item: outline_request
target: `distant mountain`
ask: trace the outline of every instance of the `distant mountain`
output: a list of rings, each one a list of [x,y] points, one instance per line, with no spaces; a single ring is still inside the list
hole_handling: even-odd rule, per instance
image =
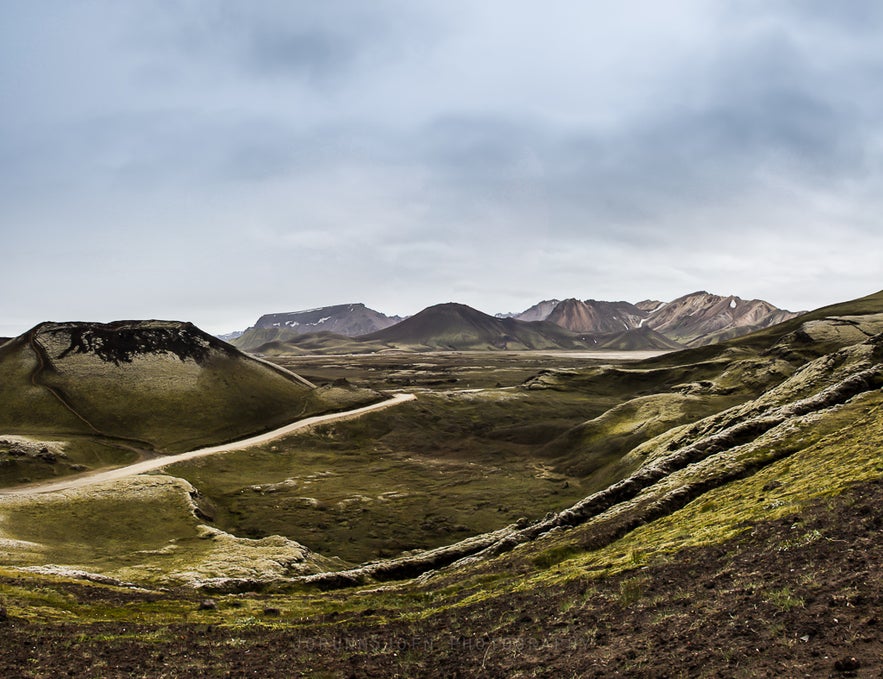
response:
[[[391,327],[365,336],[359,339],[379,342],[401,348],[425,348],[443,350],[486,350],[572,349],[587,348],[591,342],[554,324],[546,322],[526,322],[511,318],[496,318],[462,304],[448,303],[430,307]]]
[[[690,346],[697,346],[716,343],[789,320],[799,314],[778,308],[763,300],[744,300],[736,296],[717,296],[704,291],[699,291],[681,297],[661,306],[647,314],[645,324],[669,338]]]
[[[315,332],[331,332],[349,337],[359,336],[386,328],[402,320],[399,316],[389,317],[360,303],[352,303],[285,313],[268,314],[260,317],[254,327],[259,328],[287,328],[299,334]]]
[[[627,302],[609,302],[593,300],[582,301],[575,299],[568,299],[559,303],[548,316],[547,320],[575,332],[597,334],[617,333],[639,327],[646,314],[634,305]]]
[[[596,336],[613,334],[636,329],[651,328],[678,346],[697,346],[715,343],[743,335],[790,319],[799,314],[780,309],[762,300],[744,300],[736,296],[725,297],[699,291],[666,303],[655,300],[644,300],[638,303],[567,299],[557,303],[543,318],[573,332]],[[650,335],[636,335],[623,340],[626,344],[648,342],[652,345],[659,345],[660,337],[650,339]],[[521,318],[530,312],[534,317],[540,317],[554,300],[541,302],[516,318]]]
[[[779,308],[762,300],[744,300],[736,296],[723,297],[700,290],[667,303],[649,299],[638,302],[567,299],[541,301],[521,313],[490,316],[460,304],[436,305],[405,321],[396,316],[389,317],[360,303],[338,305],[287,313],[266,314],[239,336],[226,335],[232,344],[243,351],[268,354],[293,353],[360,353],[394,347],[453,349],[505,348],[520,349],[602,348],[616,350],[670,350],[716,343],[774,325],[799,315]],[[545,323],[528,329],[519,324]],[[636,330],[652,330],[656,332],[630,332]]]
[[[390,317],[371,309],[360,303],[352,303],[284,313],[268,314],[260,317],[253,327],[249,328],[238,337],[231,339],[231,343],[245,351],[257,351],[259,347],[271,343],[285,343],[299,335],[321,332],[327,332],[346,337],[355,337],[371,333],[389,327],[402,320],[399,316]]]
[[[532,306],[523,312],[515,314],[509,314],[508,316],[516,318],[518,320],[533,322],[534,321],[545,321],[561,300],[553,299],[542,301]]]

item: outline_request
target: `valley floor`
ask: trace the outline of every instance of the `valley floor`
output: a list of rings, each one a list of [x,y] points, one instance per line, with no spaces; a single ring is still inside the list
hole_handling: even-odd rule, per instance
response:
[[[413,400],[414,396],[410,394],[397,394],[380,402],[346,411],[304,418],[271,431],[244,439],[178,454],[154,458],[114,469],[75,476],[57,481],[42,482],[35,484],[21,485],[10,488],[0,488],[0,496],[7,495],[24,496],[82,488],[153,471],[178,463],[213,455],[242,450],[272,442],[290,435],[319,425],[343,421]]]
[[[245,623],[224,623],[221,609],[260,605],[262,595],[245,595],[241,602],[225,600],[218,610],[201,611],[196,593],[129,591],[68,582],[40,582],[45,596],[61,607],[114,607],[122,611],[119,622],[78,623],[33,622],[0,613],[0,675],[7,677],[214,677],[289,676],[634,677],[879,677],[883,668],[883,641],[880,628],[883,605],[883,545],[880,540],[883,481],[859,483],[841,495],[816,502],[799,515],[756,524],[751,531],[725,543],[683,551],[674,560],[661,559],[610,578],[578,580],[470,603],[465,591],[459,603],[421,616],[402,615],[382,607],[352,612],[334,610],[305,617],[294,617],[269,606]],[[125,610],[148,605],[154,609],[181,606],[181,617],[147,625]],[[24,578],[0,578],[0,591],[9,599],[15,589],[29,587]]]

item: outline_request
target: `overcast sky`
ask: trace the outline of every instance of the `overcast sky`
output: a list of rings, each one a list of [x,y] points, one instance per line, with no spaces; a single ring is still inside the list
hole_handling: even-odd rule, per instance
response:
[[[668,299],[700,289],[768,301],[797,311],[883,289],[883,4],[875,0],[666,0],[545,0],[202,1],[198,0],[5,0],[0,3],[0,232],[2,239],[0,335],[15,335],[44,320],[185,319],[213,332],[245,328],[261,314],[358,300],[389,314],[411,314],[435,302],[460,301],[490,313],[522,310],[543,298]]]

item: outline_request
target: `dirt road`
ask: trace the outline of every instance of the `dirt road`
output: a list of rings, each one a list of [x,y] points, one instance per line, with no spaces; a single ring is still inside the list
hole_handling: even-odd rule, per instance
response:
[[[413,394],[401,393],[385,401],[347,411],[311,417],[286,425],[278,429],[245,439],[221,445],[203,448],[179,454],[152,459],[119,468],[91,473],[63,479],[14,488],[0,489],[0,496],[18,496],[39,494],[74,489],[127,477],[158,469],[176,463],[200,457],[240,450],[267,443],[315,425],[355,418],[367,413],[376,411],[416,399]]]

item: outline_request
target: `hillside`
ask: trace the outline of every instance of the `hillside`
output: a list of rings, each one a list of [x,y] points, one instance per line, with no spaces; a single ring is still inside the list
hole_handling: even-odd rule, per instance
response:
[[[209,444],[232,440],[275,427],[308,414],[335,409],[335,403],[325,401],[322,393],[294,373],[252,358],[188,323],[160,321],[122,321],[108,324],[88,323],[44,323],[0,347],[0,430],[1,434],[87,439],[143,451],[175,452]]]
[[[611,336],[600,339],[596,347],[603,350],[630,351],[653,350],[664,351],[677,351],[686,347],[668,338],[664,335],[647,326],[643,326],[615,333]]]
[[[267,329],[266,334],[275,337],[261,344],[250,345],[247,349],[250,353],[259,354],[266,357],[292,354],[297,355],[312,355],[357,354],[378,352],[388,348],[384,345],[377,342],[372,342],[359,338],[353,338],[330,332],[320,332],[291,335],[284,330],[276,331]],[[254,331],[253,339],[260,337],[261,331]]]
[[[387,329],[366,335],[359,339],[381,343],[400,348],[424,348],[440,350],[504,350],[563,349],[587,348],[586,340],[549,322],[526,322],[508,318],[496,318],[462,304],[448,303],[430,307],[407,319]]]

